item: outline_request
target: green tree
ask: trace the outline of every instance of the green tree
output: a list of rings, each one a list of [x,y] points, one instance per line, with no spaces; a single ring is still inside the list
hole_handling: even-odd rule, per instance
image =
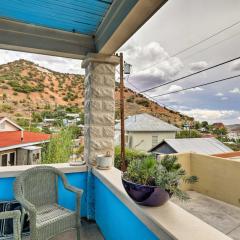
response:
[[[199,121],[195,121],[194,124],[194,129],[198,129],[196,130],[200,129],[201,125]]]
[[[209,127],[209,125],[207,121],[203,121],[201,124],[201,127],[208,129]]]
[[[71,129],[67,128],[61,130],[58,134],[51,138],[49,143],[45,143],[43,147],[42,159],[42,163],[44,164],[57,163],[61,163],[68,162],[73,150],[72,147],[73,133]]]
[[[219,136],[225,136],[227,133],[227,129],[224,127],[220,128],[218,128],[213,130],[213,133]]]

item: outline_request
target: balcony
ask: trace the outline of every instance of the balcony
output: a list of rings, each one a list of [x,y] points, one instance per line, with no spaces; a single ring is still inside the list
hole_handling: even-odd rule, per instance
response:
[[[54,164],[54,166],[65,173],[70,183],[75,186],[84,189],[81,214],[82,216],[82,239],[89,239],[171,239],[192,239],[193,235],[195,240],[210,239],[226,240],[231,238],[234,239],[239,239],[238,229],[239,223],[239,212],[235,211],[235,231],[227,236],[227,232],[217,226],[218,222],[224,225],[224,219],[230,219],[225,216],[223,211],[216,216],[212,212],[211,204],[200,206],[204,213],[212,216],[212,222],[207,221],[196,208],[196,197],[192,194],[194,198],[187,203],[182,205],[173,200],[160,207],[150,208],[137,205],[129,198],[123,188],[121,181],[121,173],[118,169],[114,168],[110,170],[100,170],[93,168],[92,173],[89,172],[86,166],[74,167],[67,164]],[[197,175],[200,178],[198,183],[189,187],[183,185],[182,188],[186,190],[191,190],[208,199],[213,199],[220,203],[220,207],[224,205],[238,210],[240,192],[236,185],[240,180],[239,169],[240,171],[240,162],[237,160],[233,160],[190,153],[178,155],[178,159],[189,173]],[[0,200],[14,200],[13,187],[14,177],[18,174],[31,166],[18,166],[14,167],[0,167]],[[59,196],[59,203],[64,206],[74,210],[74,196],[66,192],[60,185]],[[75,239],[75,231],[70,231],[60,235],[53,239]],[[87,221],[88,216],[96,221]],[[231,215],[228,208],[226,211]],[[202,200],[202,204],[206,203]]]

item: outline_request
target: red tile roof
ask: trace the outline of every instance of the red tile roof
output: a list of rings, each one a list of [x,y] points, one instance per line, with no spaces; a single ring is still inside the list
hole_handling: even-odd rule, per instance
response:
[[[213,156],[225,158],[229,158],[240,157],[240,151],[236,151],[234,152],[222,153],[218,154],[214,154]]]
[[[24,131],[23,134],[23,141],[21,141],[21,131],[6,131],[4,132],[0,132],[0,148],[2,147],[6,147],[14,145],[24,144],[31,143],[42,142],[50,139],[50,134],[39,133],[37,132],[32,132]]]

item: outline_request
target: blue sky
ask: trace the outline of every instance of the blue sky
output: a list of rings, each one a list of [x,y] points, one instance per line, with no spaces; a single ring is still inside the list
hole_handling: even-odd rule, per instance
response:
[[[128,41],[124,45],[119,51],[123,51],[125,60],[133,65],[133,71],[126,83],[127,86],[134,89],[128,82],[129,82],[141,90],[163,83],[227,60],[233,58],[240,56],[240,18],[239,14],[240,4],[240,0],[201,0],[197,1],[187,0],[170,0]],[[180,93],[168,95],[157,99],[159,104],[168,106],[189,115],[193,116],[198,120],[207,120],[210,122],[217,122],[221,121],[227,124],[240,123],[240,77],[233,80]],[[0,64],[15,60],[20,58],[24,58],[37,63],[42,66],[61,72],[78,73],[84,74],[84,70],[81,67],[81,61],[33,54],[13,52],[4,50],[0,50]],[[213,70],[208,71],[166,86],[147,93],[152,96],[219,79],[235,75],[240,74],[240,59]],[[213,34],[238,22],[239,23],[211,39],[179,55],[171,57],[176,53],[208,37]]]

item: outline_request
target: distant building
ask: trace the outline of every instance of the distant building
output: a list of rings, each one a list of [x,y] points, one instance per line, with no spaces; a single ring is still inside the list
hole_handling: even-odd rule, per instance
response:
[[[191,152],[209,155],[224,153],[233,152],[230,148],[225,145],[215,138],[184,138],[182,139],[165,139],[156,146],[150,149],[149,152],[153,153],[154,154],[164,154],[183,153]]]
[[[230,139],[239,140],[240,138],[240,130],[231,130],[227,135],[228,138]]]
[[[5,117],[0,119],[0,166],[24,165],[27,165],[40,163],[41,159],[41,144],[49,141],[50,135],[48,134],[33,132],[24,131],[21,127],[16,124],[9,119]]]
[[[157,118],[145,113],[139,114],[128,117],[125,121],[125,129],[126,147],[147,152],[151,147],[155,146],[165,138],[175,138],[176,132],[180,131],[180,129]],[[115,124],[115,144],[118,145],[120,144],[120,123]]]

